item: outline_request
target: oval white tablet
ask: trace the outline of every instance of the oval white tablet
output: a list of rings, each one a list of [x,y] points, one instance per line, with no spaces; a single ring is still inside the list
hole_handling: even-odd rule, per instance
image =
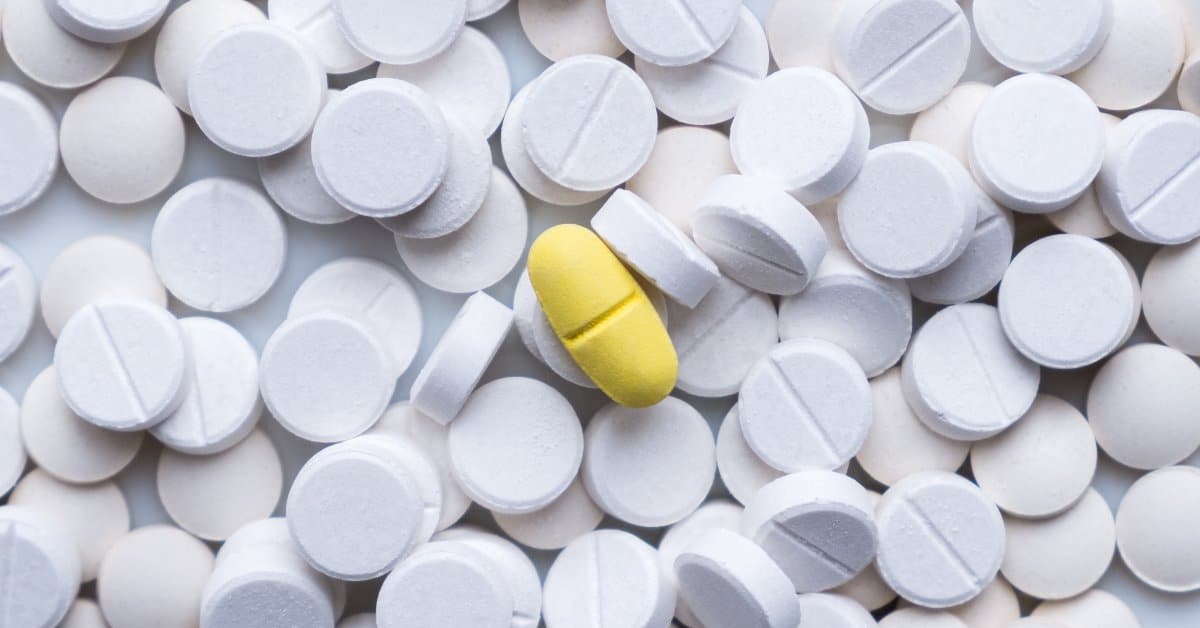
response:
[[[581,480],[577,477],[561,495],[545,507],[529,513],[517,514],[493,513],[497,526],[517,542],[534,549],[545,550],[557,550],[563,548],[576,538],[594,530],[604,517],[604,512],[595,505]]]
[[[543,593],[543,614],[547,628],[605,628],[618,625],[633,628],[651,628],[668,625],[675,602],[675,590],[659,570],[655,549],[628,532],[613,530],[599,530],[579,537],[558,554],[546,575]]]
[[[511,94],[510,78],[505,58],[492,40],[482,32],[472,27],[466,27],[450,46],[437,55],[423,62],[400,65],[380,64],[377,77],[400,79],[409,82],[426,91],[439,106],[447,117],[459,120],[470,129],[485,137],[491,136],[503,119]]]
[[[1113,558],[1116,539],[1113,515],[1103,497],[1093,489],[1088,489],[1080,501],[1060,514],[1048,519],[1033,520],[1010,518],[1005,520],[1006,535],[1005,556],[1001,570],[1005,578],[1022,592],[1040,599],[1066,599],[1082,593],[1095,584],[1106,572]]]
[[[968,244],[961,255],[948,266],[932,274],[909,279],[908,284],[913,296],[925,302],[937,304],[957,304],[975,300],[988,294],[1001,280],[1012,258],[1015,235],[1015,223],[1012,213],[998,205],[980,190],[976,193],[977,211],[977,220]]]
[[[577,415],[564,397],[548,385],[530,378],[513,377],[499,379],[482,386],[472,394],[449,429],[448,442],[451,467],[462,489],[475,501],[494,511],[518,514],[532,512],[548,505],[565,491],[579,470],[584,455],[584,436]]]
[[[680,594],[701,624],[715,626],[743,626],[747,628],[788,628],[797,625],[801,618],[801,611],[790,582],[768,554],[748,539],[728,530],[712,529],[686,547],[675,562],[675,571]]]
[[[29,78],[40,84],[57,89],[75,89],[92,83],[110,72],[122,58],[126,44],[100,44],[78,38],[61,27],[53,20],[44,0],[6,0],[2,32],[2,39],[9,58]]]
[[[1019,353],[1006,338],[997,309],[986,304],[970,303],[945,308],[928,320],[916,334],[902,365],[902,384],[906,401],[926,426],[948,438],[970,441],[980,440],[1001,432],[1023,416],[1035,400],[1041,375],[1038,365]]]
[[[338,442],[362,433],[376,422],[390,400],[395,386],[394,366],[385,346],[367,326],[334,310],[290,318],[277,328],[263,348],[260,365],[260,387],[263,400],[274,418],[289,431],[304,439],[316,442]]]
[[[844,0],[833,0],[829,2],[813,2],[809,0],[778,0],[773,3],[765,21],[765,27],[772,58],[780,69],[802,66],[812,66],[831,72],[835,71],[830,50],[837,18]]]
[[[160,307],[140,301],[122,301],[108,300],[88,306],[74,315],[63,329],[54,353],[54,365],[63,399],[79,416],[100,427],[120,431],[135,431],[149,428],[161,422],[179,407],[186,391],[185,382],[190,366],[181,328],[174,316]]]
[[[441,183],[446,173],[450,150],[450,132],[440,111],[429,95],[413,85],[394,79],[369,79],[354,84],[330,100],[317,120],[312,136],[313,163],[320,185],[342,205],[355,213],[373,217],[394,216],[414,209],[432,195]],[[409,150],[413,145],[422,147],[420,151]]]
[[[227,312],[243,308],[256,302],[272,287],[283,269],[287,246],[284,224],[275,208],[261,191],[241,181],[225,178],[208,178],[193,182],[172,195],[157,214],[151,236],[151,252],[155,267],[167,288],[179,300],[197,309],[213,312]]]
[[[190,0],[177,7],[163,23],[154,44],[154,68],[158,83],[176,107],[190,115],[191,109],[188,102],[187,81],[189,71],[202,50],[211,38],[228,28],[239,24],[265,21],[266,17],[258,7],[244,0]]]
[[[47,11],[60,27],[85,40],[101,43],[112,44],[131,40],[151,30],[167,9],[168,0],[124,0],[117,2],[101,0],[47,0],[45,4]]]
[[[564,3],[557,0],[517,0],[517,7],[523,32],[529,41],[539,53],[552,61],[558,61],[578,54],[597,54],[617,58],[627,50],[613,31],[608,17],[604,0],[576,0]]]
[[[442,530],[451,526],[463,516],[472,502],[455,480],[449,454],[447,428],[427,417],[404,401],[391,405],[368,434],[379,433],[409,439],[437,468],[441,485],[442,501],[438,529]]]
[[[226,151],[246,157],[261,157],[279,153],[299,143],[312,129],[326,95],[326,78],[323,67],[299,37],[289,30],[274,23],[255,22],[233,26],[212,37],[196,57],[189,71],[187,82],[189,104],[198,125],[208,138]]]
[[[7,139],[0,148],[0,159],[6,164],[4,177],[0,181],[0,216],[20,210],[37,201],[45,192],[57,171],[58,163],[58,124],[56,118],[40,100],[16,84],[4,82],[0,86],[0,130]]]
[[[515,605],[511,587],[495,563],[482,553],[462,543],[438,542],[423,546],[410,558],[402,563],[384,580],[376,607],[376,622],[380,628],[401,628],[418,625],[434,628],[451,628],[470,625],[480,628],[508,628],[513,620]]]
[[[1193,323],[1200,314],[1200,258],[1200,243],[1193,242],[1182,246],[1161,248],[1150,260],[1142,277],[1143,309],[1146,320],[1154,334],[1166,344],[1189,355],[1200,355],[1200,331]]]
[[[37,307],[37,281],[29,267],[16,251],[0,243],[0,313],[4,314],[0,322],[0,363],[14,353],[21,345],[31,329]]]
[[[716,461],[721,480],[732,496],[743,504],[747,503],[760,488],[783,475],[783,472],[778,470],[764,462],[747,444],[743,435],[736,403],[724,417],[719,428],[716,441]]]
[[[165,525],[152,525],[136,529],[122,537],[103,558],[97,582],[97,598],[104,615],[111,625],[133,628],[158,628],[164,626],[183,626],[196,621],[200,614],[201,597],[206,582],[213,571],[214,558],[211,550],[196,538],[177,528]]]
[[[1191,494],[1200,489],[1200,470],[1189,466],[1165,467],[1146,475],[1133,484],[1122,499],[1116,515],[1117,544],[1123,561],[1141,581],[1158,590],[1179,593],[1197,590],[1200,586],[1200,558],[1193,534],[1200,523],[1200,509],[1194,501],[1180,500],[1178,496]]]
[[[288,313],[290,319],[328,311],[336,311],[359,320],[367,326],[389,355],[393,372],[397,378],[408,369],[417,352],[422,338],[423,320],[419,299],[408,281],[394,268],[377,260],[361,257],[344,257],[329,262],[315,270],[300,286],[293,295]]]
[[[47,628],[57,625],[67,612],[78,591],[80,582],[80,560],[78,551],[71,537],[48,517],[32,510],[17,506],[2,506],[0,510],[0,529],[6,541],[5,574],[12,576],[6,588],[6,594],[0,602],[0,613],[15,625]]]
[[[774,73],[751,90],[741,102],[731,127],[731,141],[733,157],[741,173],[771,179],[803,203],[815,203],[839,194],[858,174],[867,156],[870,131],[865,111],[851,91],[831,73],[814,68],[791,68]]]
[[[657,554],[661,573],[677,588],[674,566],[675,561],[681,553],[710,530],[719,529],[737,532],[740,524],[743,508],[726,500],[712,500],[703,505],[686,518],[669,527],[659,543]],[[683,598],[677,594],[674,613],[677,620],[684,625],[693,626],[700,625]]]
[[[609,20],[618,39],[636,56],[661,66],[684,66],[696,63],[715,54],[733,35],[739,19],[741,3],[735,0],[606,0],[606,7]]]
[[[709,128],[678,125],[660,129],[648,161],[626,184],[626,189],[638,195],[686,234],[691,233],[691,215],[712,182],[723,175],[737,173],[737,167],[733,161],[728,137],[720,131]]]
[[[1100,589],[1093,589],[1068,600],[1042,602],[1033,610],[1031,617],[1059,621],[1064,628],[1090,628],[1094,627],[1113,628],[1141,628],[1141,624],[1129,606],[1117,596]]]
[[[358,71],[372,64],[372,60],[352,46],[341,31],[334,12],[332,0],[268,0],[267,11],[270,20],[294,31],[301,37],[324,66],[325,71],[331,74],[342,74]]]
[[[1069,75],[1069,79],[1084,89],[1095,103],[1103,109],[1121,111],[1134,109],[1150,103],[1166,91],[1178,72],[1185,57],[1185,45],[1182,20],[1177,12],[1165,2],[1158,0],[1113,0],[1113,22],[1110,34],[1097,55],[1086,65]]]
[[[424,61],[438,54],[452,44],[462,31],[466,20],[467,0],[448,0],[432,3],[421,0],[332,0],[334,11],[343,34],[353,46],[368,57],[385,63],[408,64]]]
[[[972,16],[980,41],[991,56],[1006,66],[1020,72],[1041,72],[1053,74],[1067,74],[1085,65],[1098,54],[1113,27],[1113,0],[1088,0],[1017,2],[1006,2],[1002,0],[982,0],[972,5]]]
[[[957,85],[944,97],[936,103],[917,114],[912,123],[908,140],[924,142],[937,146],[956,158],[965,167],[969,167],[969,151],[971,132],[976,114],[983,103],[994,89],[994,86],[980,82],[966,81]]]
[[[351,220],[357,215],[346,209],[325,191],[317,178],[312,157],[312,136],[310,135],[295,146],[278,154],[257,159],[258,171],[263,186],[271,198],[283,211],[300,220],[315,224],[337,224]],[[329,100],[340,92],[330,89]]]
[[[1099,361],[1124,342],[1136,323],[1140,306],[1140,296],[1135,274],[1118,252],[1105,245],[1083,236],[1063,234],[1043,238],[1029,245],[1014,258],[1001,283],[998,299],[999,312],[1006,335],[1015,347],[1028,358],[1044,366],[1060,369],[1078,368]]]
[[[832,46],[833,63],[838,73],[868,106],[884,113],[895,114],[917,113],[940,100],[958,81],[966,69],[971,39],[971,28],[961,8],[952,0],[847,0],[837,18]]]

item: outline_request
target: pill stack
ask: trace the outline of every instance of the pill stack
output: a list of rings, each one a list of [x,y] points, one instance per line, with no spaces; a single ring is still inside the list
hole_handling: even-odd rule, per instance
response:
[[[1200,1],[1177,0],[0,0],[0,166],[0,590],[0,628],[1183,628],[1200,622],[1200,259]]]

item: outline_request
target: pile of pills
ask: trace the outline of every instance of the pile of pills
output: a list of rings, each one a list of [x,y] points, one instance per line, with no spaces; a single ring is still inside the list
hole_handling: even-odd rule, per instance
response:
[[[0,235],[0,628],[1180,628],[1200,623],[1200,154],[1200,2],[1174,0],[0,0]]]

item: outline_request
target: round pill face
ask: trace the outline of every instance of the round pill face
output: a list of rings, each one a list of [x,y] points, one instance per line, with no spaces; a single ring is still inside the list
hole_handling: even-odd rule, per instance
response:
[[[493,513],[497,525],[509,536],[523,545],[536,549],[549,550],[561,549],[577,538],[595,529],[604,517],[604,512],[597,507],[591,499],[582,481],[577,478],[558,498],[545,507],[531,513],[519,514]]]
[[[628,67],[613,59],[596,55],[581,55],[557,63],[542,74],[530,88],[522,115],[524,143],[529,156],[540,171],[557,183],[568,188],[585,191],[599,191],[619,185],[634,175],[647,160],[653,147],[657,126],[657,113],[650,93],[641,79]]]
[[[969,150],[971,130],[977,111],[995,87],[981,82],[966,81],[959,84],[938,102],[917,114],[911,127],[908,139],[928,143],[937,146],[956,158],[964,167],[969,167]]]
[[[437,527],[441,530],[448,528],[462,517],[472,502],[455,480],[449,458],[447,429],[432,419],[422,414],[408,403],[400,402],[391,406],[369,433],[389,435],[408,440],[435,466],[440,480],[442,499],[441,511]]]
[[[1145,271],[1142,281],[1143,307],[1146,320],[1156,336],[1168,345],[1189,355],[1200,355],[1200,329],[1191,323],[1200,317],[1200,259],[1200,242],[1182,246],[1161,248],[1151,259]]]
[[[1116,520],[1117,542],[1122,559],[1141,581],[1159,590],[1171,592],[1187,592],[1200,589],[1200,560],[1194,540],[1194,531],[1200,523],[1200,510],[1194,502],[1180,499],[1180,495],[1189,495],[1200,488],[1200,472],[1190,466],[1164,468],[1142,477],[1129,489],[1118,508]]]
[[[187,79],[191,66],[211,37],[232,26],[244,23],[265,21],[266,17],[258,7],[243,0],[200,0],[187,2],[178,6],[163,23],[154,46],[154,67],[158,83],[176,107],[185,113],[192,112],[188,103]]]
[[[451,628],[455,626],[477,626],[481,628],[507,628],[513,620],[515,602],[509,586],[495,563],[476,550],[459,543],[442,542],[426,545],[384,579],[376,609],[376,622],[380,628],[402,628],[421,624],[432,628]]]
[[[564,3],[557,0],[517,0],[518,11],[524,34],[539,53],[552,61],[558,61],[578,54],[598,54],[615,58],[627,51],[613,31],[608,17],[605,0],[581,0]]]
[[[179,529],[164,525],[153,525],[137,529],[121,538],[106,555],[100,569],[97,586],[98,600],[105,616],[112,624],[140,628],[173,625],[187,625],[200,615],[201,596],[207,580],[212,573],[214,561],[212,553],[202,542]]]
[[[51,263],[42,281],[40,303],[43,318],[52,335],[57,336],[70,317],[85,306],[102,299],[126,298],[138,299],[164,307],[167,303],[167,295],[149,255],[139,246],[126,240],[111,236],[94,236],[77,241],[60,251]]]
[[[1113,558],[1116,539],[1112,513],[1101,495],[1089,488],[1080,501],[1060,515],[1047,519],[1033,520],[1010,518],[1005,520],[1006,533],[1005,556],[1001,570],[1005,578],[1021,591],[1040,599],[1066,599],[1082,593],[1094,585],[1106,572]]]
[[[547,626],[559,627],[602,628],[619,625],[646,628],[668,624],[674,607],[675,597],[660,573],[654,548],[629,533],[615,530],[599,530],[577,538],[559,554],[547,573],[543,593],[543,613]]]
[[[371,59],[392,64],[411,64],[427,60],[449,47],[463,29],[467,11],[467,0],[449,0],[433,3],[422,0],[333,0],[332,5],[342,32],[354,47]]]
[[[638,195],[686,234],[691,231],[691,215],[711,184],[722,175],[735,174],[738,170],[732,159],[728,136],[714,129],[681,125],[664,128],[658,133],[653,150],[647,162],[637,174],[627,182],[626,189]]]
[[[1066,74],[1082,67],[1100,51],[1112,28],[1113,8],[1111,0],[1070,0],[1065,2],[1049,0],[1020,3],[997,0],[983,0],[972,5],[974,23],[982,43],[992,57],[1018,72],[1043,72],[1053,74]]]
[[[36,511],[17,506],[0,507],[0,534],[5,540],[5,573],[16,575],[18,565],[21,577],[14,577],[6,588],[6,595],[0,607],[6,620],[25,626],[56,626],[66,613],[78,591],[80,567],[78,548],[73,540],[46,516]]]
[[[682,0],[678,2],[670,0],[611,0],[606,2],[607,12],[614,31],[622,43],[638,57],[655,64],[665,66],[682,66],[695,63],[712,55],[732,36],[738,20],[741,3],[736,0]]]
[[[47,10],[59,26],[77,36],[87,40],[102,43],[116,43],[130,40],[148,31],[162,16],[168,5],[168,0],[124,0],[117,2],[110,0],[52,0],[45,3]]]
[[[744,626],[748,628],[784,628],[798,625],[800,609],[790,582],[768,554],[748,539],[732,531],[721,529],[710,529],[687,547],[675,561],[674,567],[680,594],[694,616],[706,626]]]
[[[1106,41],[1092,61],[1067,77],[1083,88],[1097,105],[1103,109],[1120,111],[1138,108],[1153,101],[1167,90],[1184,60],[1187,48],[1179,13],[1174,2],[1145,2],[1137,0],[1111,0],[1113,7],[1112,27]]]
[[[356,216],[328,194],[317,179],[312,158],[312,139],[311,135],[283,153],[258,159],[258,169],[262,185],[275,203],[284,211],[297,219],[314,224],[336,224],[348,221]],[[333,98],[337,91],[331,90],[328,98]]]
[[[20,86],[3,82],[0,86],[0,128],[7,139],[0,148],[0,163],[4,164],[0,178],[0,215],[11,213],[21,209],[36,201],[44,193],[57,170],[58,158],[57,138],[58,134],[57,122],[47,107]]]
[[[772,57],[781,69],[802,66],[814,66],[830,72],[834,71],[830,50],[830,46],[838,13],[843,3],[839,0],[832,2],[811,2],[807,0],[778,0],[771,5],[771,10],[766,19],[765,26]]]
[[[32,326],[37,305],[37,284],[33,273],[21,257],[12,249],[0,243],[0,363],[20,347]]]
[[[369,79],[355,84],[332,99],[323,110],[313,131],[312,148],[317,178],[328,193],[353,212],[373,217],[394,216],[414,209],[432,195],[445,177],[449,155],[450,132],[436,104],[425,92],[407,83],[393,79]],[[420,152],[410,151],[413,146],[423,147]]]
[[[353,72],[364,68],[371,64],[372,60],[352,46],[342,33],[333,10],[332,0],[268,0],[267,9],[270,20],[295,31],[318,57],[327,72],[337,74]]]
[[[762,461],[746,442],[742,430],[736,404],[725,416],[719,429],[716,442],[716,456],[719,473],[722,481],[733,497],[743,504],[747,503],[759,489],[784,474]]]
[[[959,257],[947,267],[930,275],[909,279],[907,283],[914,297],[929,303],[948,305],[969,302],[984,296],[999,283],[1012,258],[1015,235],[1015,224],[1012,214],[995,203],[981,191],[977,196],[977,221],[967,246]]]
[[[1140,297],[1135,275],[1118,253],[1105,245],[1085,237],[1072,235],[1054,235],[1034,242],[1019,253],[1010,265],[1001,284],[998,300],[1000,316],[1006,334],[1014,346],[1030,359],[1044,366],[1061,369],[1082,367],[1102,359],[1123,342],[1136,322],[1140,305]]]
[[[122,58],[126,44],[100,44],[76,37],[58,25],[51,16],[46,0],[6,0],[2,36],[8,56],[23,73],[38,83],[58,89],[72,89],[82,87],[99,79],[112,70]]]
[[[1082,628],[1086,626],[1108,626],[1112,628],[1140,628],[1141,624],[1128,605],[1115,595],[1100,589],[1093,589],[1068,600],[1043,602],[1036,607],[1030,616],[1060,622],[1064,628]]]

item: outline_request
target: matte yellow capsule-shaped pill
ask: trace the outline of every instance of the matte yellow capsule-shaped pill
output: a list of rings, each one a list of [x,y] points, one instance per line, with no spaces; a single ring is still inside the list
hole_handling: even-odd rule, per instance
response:
[[[558,225],[544,232],[531,247],[528,264],[530,281],[550,324],[580,367],[606,394],[619,404],[631,407],[647,407],[664,399],[674,387],[678,369],[677,357],[665,327],[642,288],[620,261],[591,230],[577,225]]]

